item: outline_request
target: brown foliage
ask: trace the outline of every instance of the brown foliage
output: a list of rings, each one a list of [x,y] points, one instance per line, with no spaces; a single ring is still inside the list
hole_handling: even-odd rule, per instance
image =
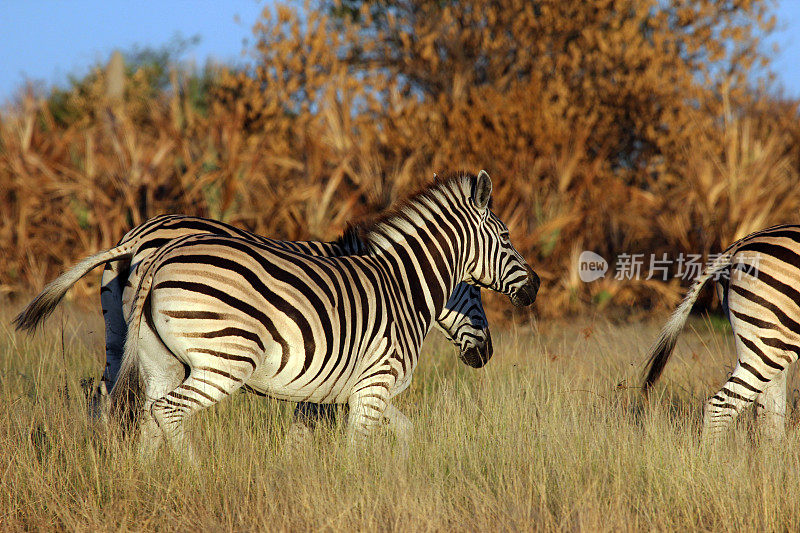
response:
[[[124,101],[114,103],[104,96],[105,75],[99,68],[84,87],[69,94],[78,119],[66,124],[54,119],[46,103],[30,95],[0,119],[0,204],[6,214],[0,233],[0,292],[11,293],[36,287],[82,255],[113,244],[130,226],[162,212],[182,212],[217,217],[278,238],[332,238],[352,219],[387,206],[403,194],[447,170],[486,168],[495,179],[496,208],[511,227],[513,238],[543,278],[538,312],[551,315],[580,311],[588,305],[651,306],[674,303],[681,291],[679,281],[603,279],[587,285],[578,278],[577,255],[588,248],[613,261],[619,253],[710,253],[755,229],[776,223],[797,222],[800,125],[795,102],[778,100],[749,88],[750,73],[764,62],[756,35],[772,26],[767,2],[715,0],[479,1],[344,2],[266,9],[255,29],[254,67],[218,72],[202,113],[185,97],[185,78],[174,74],[170,90],[156,93],[135,72],[127,78]]]

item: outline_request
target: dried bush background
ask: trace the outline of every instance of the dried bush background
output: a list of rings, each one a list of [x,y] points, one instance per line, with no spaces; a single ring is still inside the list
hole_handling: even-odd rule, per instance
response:
[[[385,206],[445,170],[486,168],[495,179],[496,209],[509,224],[515,241],[544,280],[536,311],[548,317],[599,307],[651,309],[675,303],[682,290],[679,281],[605,279],[586,285],[577,278],[577,254],[589,248],[614,261],[619,253],[712,253],[750,232],[770,224],[800,221],[800,126],[797,103],[769,92],[768,62],[759,39],[773,27],[772,2],[715,0],[475,1],[349,1],[296,4],[266,9],[255,25],[250,67],[191,70],[157,55],[101,67],[66,88],[41,93],[30,89],[0,113],[0,295],[28,294],[82,256],[113,245],[127,229],[159,213],[181,212],[218,218],[276,238],[333,239],[348,221]],[[93,277],[76,294],[96,289]],[[120,79],[116,85],[109,78],[116,68]]]

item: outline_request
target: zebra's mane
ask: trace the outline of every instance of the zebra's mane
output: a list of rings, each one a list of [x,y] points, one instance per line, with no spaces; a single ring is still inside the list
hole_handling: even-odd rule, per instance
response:
[[[342,250],[346,250],[352,253],[359,254],[366,253],[367,249],[363,236],[363,222],[348,222],[343,234],[332,243]]]
[[[342,236],[337,242],[351,238],[356,238],[366,248],[370,248],[375,234],[384,226],[400,219],[414,224],[416,211],[409,206],[413,205],[422,206],[442,203],[438,193],[460,190],[469,197],[471,196],[477,180],[474,174],[464,171],[450,172],[442,178],[436,176],[433,181],[400,201],[385,211],[371,218],[349,225]]]

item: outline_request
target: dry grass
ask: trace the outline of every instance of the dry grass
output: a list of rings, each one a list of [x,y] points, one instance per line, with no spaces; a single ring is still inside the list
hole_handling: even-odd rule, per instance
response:
[[[601,318],[583,320],[581,324],[546,323],[496,333],[496,356],[481,372],[463,367],[438,335],[430,339],[411,388],[396,401],[416,427],[410,458],[404,463],[394,455],[390,436],[380,438],[358,454],[348,454],[338,428],[323,429],[307,452],[287,456],[280,453],[292,406],[242,393],[197,417],[193,427],[205,458],[197,473],[186,469],[167,455],[148,468],[137,463],[128,446],[105,436],[85,416],[79,379],[99,375],[102,356],[101,322],[96,312],[86,315],[72,307],[35,338],[16,335],[3,326],[0,335],[0,450],[7,459],[0,470],[0,527],[3,531],[29,529],[100,530],[284,530],[288,529],[435,530],[798,530],[800,511],[789,488],[800,484],[800,452],[795,446],[761,444],[744,415],[735,434],[716,455],[700,452],[697,439],[701,400],[720,385],[731,363],[732,344],[728,333],[700,319],[684,334],[653,409],[639,409],[635,389],[643,356],[660,324],[612,324]],[[8,325],[9,312],[0,321]]]

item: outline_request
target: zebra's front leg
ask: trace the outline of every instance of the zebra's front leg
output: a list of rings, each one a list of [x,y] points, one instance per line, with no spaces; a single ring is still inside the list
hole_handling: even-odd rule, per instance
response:
[[[352,446],[364,442],[381,425],[388,403],[388,397],[389,385],[383,381],[369,385],[363,386],[350,395],[348,402],[349,410],[347,426],[348,443]]]
[[[764,390],[755,400],[756,416],[757,425],[763,436],[768,439],[778,439],[785,435],[787,400],[787,369],[781,372],[770,382],[769,382]]]
[[[393,404],[389,403],[386,408],[383,416],[387,421],[389,427],[396,437],[398,444],[400,456],[405,460],[408,456],[411,439],[413,435],[413,425],[409,418],[394,406]]]

